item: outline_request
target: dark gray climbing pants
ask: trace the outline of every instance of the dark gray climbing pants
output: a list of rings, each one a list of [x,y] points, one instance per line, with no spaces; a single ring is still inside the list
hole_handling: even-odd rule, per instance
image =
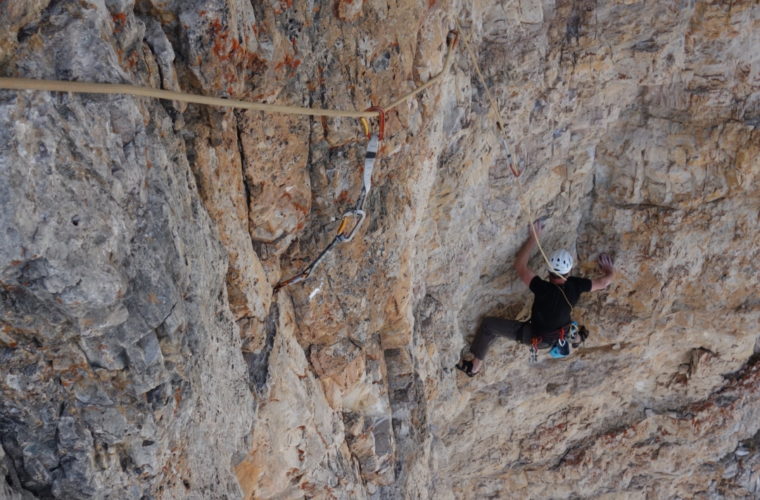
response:
[[[494,317],[484,318],[472,344],[470,350],[474,356],[481,360],[483,360],[492,341],[498,336],[505,337],[523,343],[530,345],[532,336],[531,325],[528,323]]]

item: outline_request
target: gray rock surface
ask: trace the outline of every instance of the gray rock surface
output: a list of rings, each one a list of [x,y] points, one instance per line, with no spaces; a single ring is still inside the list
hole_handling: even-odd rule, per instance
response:
[[[753,0],[684,2],[527,0],[452,2],[373,1],[119,0],[0,0],[0,76],[115,82],[257,101],[354,110],[387,103],[442,71],[448,30],[462,28],[453,66],[441,82],[390,112],[367,203],[368,220],[351,243],[338,246],[308,280],[273,295],[273,285],[305,267],[334,236],[341,216],[358,197],[366,139],[356,121],[226,110],[122,96],[0,91],[0,494],[12,498],[214,499],[221,498],[749,498],[759,496],[760,368],[757,357],[760,162],[760,6]],[[585,297],[574,313],[593,330],[588,344],[571,359],[527,365],[527,350],[505,341],[494,344],[482,375],[470,380],[452,368],[484,315],[520,316],[528,312],[527,293],[510,266],[531,217],[551,215],[542,243],[547,250],[566,246],[578,259],[577,273],[595,277],[598,251],[615,253],[619,273],[611,289]],[[511,173],[470,49],[501,108],[510,150],[522,174],[518,182]]]
[[[248,389],[238,333],[227,306],[225,285],[226,259],[208,215],[200,204],[194,179],[186,159],[185,145],[166,109],[158,102],[120,97],[98,97],[55,94],[3,92],[0,96],[0,162],[2,203],[0,257],[3,396],[0,408],[2,443],[24,488],[43,498],[143,498],[161,494],[177,498],[191,492],[236,496],[241,494],[231,471],[233,455],[244,449],[243,438],[250,428],[254,401]],[[119,44],[143,46],[144,25],[132,16],[133,27],[115,33],[111,14],[103,4],[82,8],[63,2],[43,12],[31,31],[39,46],[24,45],[17,60],[18,70],[26,76],[115,82],[129,77],[118,63]],[[170,56],[158,58],[169,65]]]

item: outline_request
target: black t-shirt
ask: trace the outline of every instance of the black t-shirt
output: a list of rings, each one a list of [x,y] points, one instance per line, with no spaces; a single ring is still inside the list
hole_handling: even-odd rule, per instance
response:
[[[534,333],[539,335],[557,330],[571,323],[571,309],[562,293],[562,291],[573,306],[577,303],[582,293],[590,291],[592,284],[591,280],[585,278],[569,277],[563,285],[555,285],[536,276],[530,281],[530,290],[535,294],[531,317],[531,326]]]

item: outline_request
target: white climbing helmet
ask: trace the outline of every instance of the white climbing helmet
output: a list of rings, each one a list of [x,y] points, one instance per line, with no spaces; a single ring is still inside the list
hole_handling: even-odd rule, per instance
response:
[[[561,249],[553,253],[549,260],[551,267],[551,271],[552,271],[561,275],[565,275],[569,273],[573,265],[573,257],[567,250]]]

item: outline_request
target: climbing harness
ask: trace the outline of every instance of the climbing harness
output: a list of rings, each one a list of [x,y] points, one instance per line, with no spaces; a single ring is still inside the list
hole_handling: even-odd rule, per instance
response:
[[[571,352],[571,344],[573,348],[577,348],[583,345],[588,335],[588,331],[585,326],[579,326],[576,321],[572,321],[568,327],[567,335],[565,335],[565,328],[561,329],[560,334],[560,338],[555,342],[550,350],[550,354],[552,358],[563,358],[568,356]]]
[[[565,327],[559,328],[559,338],[552,343],[549,353],[552,358],[562,358],[566,357],[571,353],[570,346],[565,337]],[[573,347],[577,347],[576,339],[579,329],[577,321],[572,321],[568,326],[568,337],[573,345]],[[540,338],[533,336],[532,341],[531,353],[529,361],[532,364],[537,362],[537,348]],[[567,297],[561,286],[554,283],[557,288],[570,308],[570,314],[572,315],[574,309],[572,304]],[[585,342],[585,336],[580,343]],[[585,325],[582,329],[587,332]]]
[[[565,327],[559,329],[559,336],[557,340],[553,341],[548,352],[552,358],[559,359],[569,356],[572,352],[571,347],[574,349],[581,347],[585,342],[589,334],[586,327],[578,324],[577,321],[571,321],[571,323]],[[529,364],[537,363],[538,347],[542,339],[539,337],[532,337],[531,342]]]
[[[585,342],[589,335],[589,331],[585,325],[580,325],[575,333],[571,332],[570,339],[573,348],[577,348],[585,345]]]
[[[380,143],[384,135],[385,112],[380,107],[371,108],[379,113],[379,130],[377,134],[369,135],[369,126],[363,119],[362,124],[369,138],[363,169],[363,183],[361,192],[353,208],[344,213],[334,238],[310,264],[299,273],[288,279],[279,282],[274,288],[275,293],[286,286],[300,282],[308,278],[313,271],[337,243],[350,242],[366,218],[366,213],[364,209],[364,204],[371,188],[372,174]],[[352,219],[356,221],[349,230]]]

